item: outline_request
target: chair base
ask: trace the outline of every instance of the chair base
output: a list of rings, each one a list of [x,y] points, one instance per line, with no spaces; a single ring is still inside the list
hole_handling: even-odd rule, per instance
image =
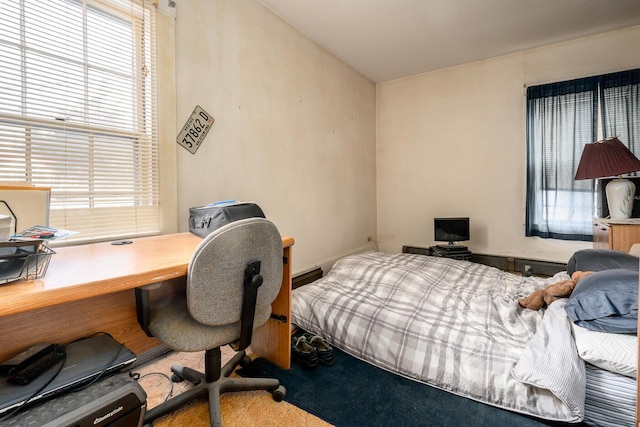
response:
[[[277,379],[259,378],[227,378],[246,356],[245,351],[240,351],[225,365],[221,368],[221,361],[220,347],[212,350],[207,350],[205,356],[205,374],[180,365],[174,365],[171,369],[178,377],[190,381],[194,386],[165,402],[150,409],[144,417],[144,426],[151,426],[155,420],[177,410],[195,400],[208,397],[209,405],[210,423],[212,427],[222,427],[220,411],[220,395],[227,392],[259,390],[271,391],[274,401],[283,401],[286,391]]]

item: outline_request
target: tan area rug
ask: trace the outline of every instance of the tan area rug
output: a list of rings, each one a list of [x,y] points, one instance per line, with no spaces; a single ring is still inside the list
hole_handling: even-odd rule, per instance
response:
[[[221,399],[221,413],[223,425],[229,427],[253,425],[275,426],[326,427],[332,425],[317,417],[285,401],[275,402],[272,398],[271,393],[264,391],[224,393]],[[150,409],[162,402],[171,393],[170,368],[172,364],[181,364],[203,372],[204,366],[204,352],[196,353],[169,353],[162,358],[134,370],[142,375],[139,382],[147,394],[147,404]],[[201,400],[162,418],[155,422],[154,427],[173,427],[177,426],[200,427],[210,427],[208,405],[205,401]],[[173,383],[173,396],[191,385],[185,381],[181,383]],[[224,363],[232,357],[234,353],[228,346],[222,349],[222,359]]]

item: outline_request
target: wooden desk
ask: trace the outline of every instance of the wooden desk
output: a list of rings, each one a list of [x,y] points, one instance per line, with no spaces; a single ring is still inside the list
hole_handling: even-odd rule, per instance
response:
[[[58,248],[52,257],[45,278],[37,280],[0,285],[0,361],[31,345],[41,341],[64,343],[99,332],[108,332],[138,355],[161,344],[158,340],[146,336],[137,323],[134,288],[154,283],[166,282],[179,289],[186,283],[187,268],[192,254],[202,239],[188,232],[133,239],[133,244],[112,246],[109,242]],[[271,319],[254,333],[252,347],[254,352],[285,368],[290,368],[290,343],[291,247],[295,240],[291,237],[283,237],[283,256],[287,261],[283,267],[283,279],[280,293],[272,305],[274,314],[287,316],[285,321]]]

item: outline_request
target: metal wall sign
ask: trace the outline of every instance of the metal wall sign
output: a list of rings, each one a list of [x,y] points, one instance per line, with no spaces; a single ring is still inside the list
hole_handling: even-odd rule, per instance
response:
[[[198,105],[197,105],[177,137],[176,142],[182,146],[193,154],[196,152],[214,122],[214,118],[207,113]]]

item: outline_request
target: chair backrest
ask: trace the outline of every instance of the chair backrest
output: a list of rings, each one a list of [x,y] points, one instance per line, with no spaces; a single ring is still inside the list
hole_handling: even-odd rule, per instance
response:
[[[187,278],[187,302],[190,315],[198,322],[206,325],[217,326],[232,324],[240,321],[241,316],[245,269],[251,261],[261,261],[260,273],[264,280],[258,291],[256,306],[256,314],[271,309],[270,305],[276,297],[281,286],[282,275],[283,252],[281,235],[273,223],[263,218],[250,218],[230,223],[216,230],[203,239],[195,251],[189,264]]]

